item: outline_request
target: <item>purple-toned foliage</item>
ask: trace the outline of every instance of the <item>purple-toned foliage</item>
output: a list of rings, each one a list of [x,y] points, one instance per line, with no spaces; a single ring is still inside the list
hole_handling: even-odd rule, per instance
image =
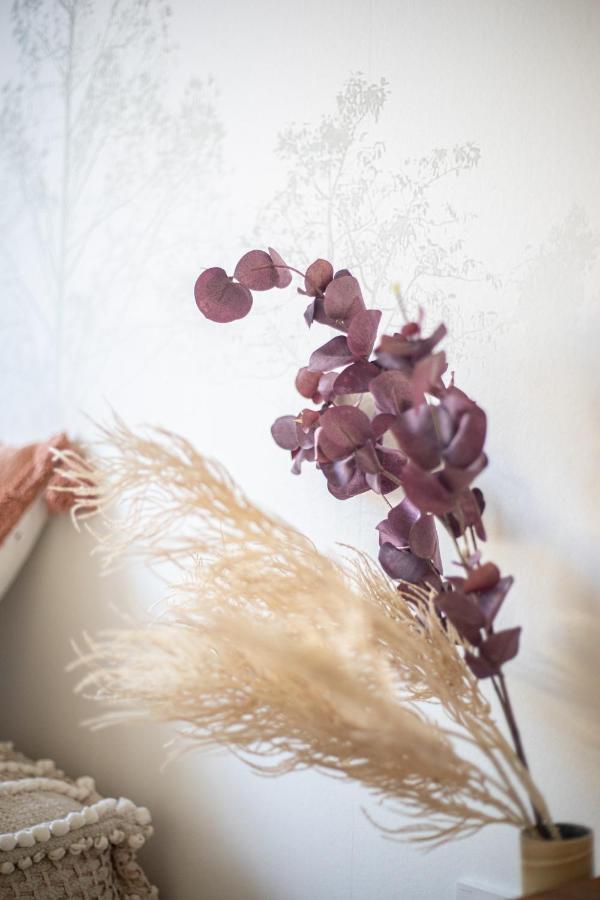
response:
[[[196,303],[199,309],[208,319],[220,323],[227,323],[245,317],[251,309],[253,300],[250,292],[244,285],[234,283],[222,268],[214,267],[205,270],[197,279],[194,291]]]
[[[465,659],[477,678],[501,677],[501,667],[518,652],[520,628],[496,631],[493,624],[514,579],[502,575],[493,563],[482,563],[478,540],[485,541],[483,494],[472,484],[488,463],[484,450],[487,421],[485,412],[451,381],[445,384],[446,354],[437,347],[447,333],[442,323],[429,335],[423,333],[422,311],[417,322],[406,321],[400,331],[378,335],[382,312],[366,308],[358,281],[346,268],[335,272],[331,262],[318,258],[303,273],[287,265],[274,249],[249,251],[239,260],[231,277],[222,268],[211,268],[200,274],[195,287],[196,305],[209,320],[226,323],[247,316],[252,306],[252,292],[288,287],[294,272],[303,279],[297,293],[311,299],[303,315],[309,328],[317,322],[341,332],[317,348],[296,375],[295,385],[300,395],[317,406],[279,417],[271,428],[276,444],[291,454],[294,474],[300,474],[303,462],[315,464],[325,478],[329,492],[342,501],[368,491],[387,496],[403,491],[378,526],[380,565],[392,579],[427,588],[435,597],[436,608],[443,621],[451,624],[465,644]],[[443,575],[437,527],[445,529],[454,543],[460,575]]]

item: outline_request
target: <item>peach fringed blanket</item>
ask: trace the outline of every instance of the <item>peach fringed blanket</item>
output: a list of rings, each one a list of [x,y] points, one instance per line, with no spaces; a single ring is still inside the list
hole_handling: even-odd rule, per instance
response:
[[[60,476],[54,472],[54,459],[53,450],[66,450],[72,446],[65,434],[59,434],[42,443],[32,444],[18,448],[14,448],[0,444],[0,545],[4,541],[26,510],[37,498],[40,494],[44,494],[49,511],[54,513],[67,511],[72,504],[71,494],[52,490],[62,482]]]

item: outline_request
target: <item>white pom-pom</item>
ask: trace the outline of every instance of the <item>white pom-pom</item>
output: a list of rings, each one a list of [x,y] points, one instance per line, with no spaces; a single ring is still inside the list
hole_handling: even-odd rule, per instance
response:
[[[124,797],[120,797],[117,803],[116,809],[118,813],[122,814],[130,812],[135,810],[135,806],[131,800]]]
[[[41,842],[46,842],[50,840],[51,834],[49,827],[46,825],[41,824],[33,827],[32,830],[33,835],[36,841]]]
[[[82,776],[77,779],[77,785],[81,788],[89,793],[95,790],[95,783],[94,779],[90,776]]]
[[[23,847],[32,847],[35,843],[35,839],[31,830],[27,829],[28,830],[22,830],[16,833],[16,837],[18,846]]]
[[[138,833],[132,835],[128,838],[128,842],[129,846],[133,849],[138,850],[144,845],[145,839],[143,835]]]
[[[136,809],[135,817],[136,823],[142,826],[151,824],[151,815],[149,810],[145,807],[140,807]]]
[[[98,822],[99,816],[97,810],[93,807],[87,807],[82,810],[82,814],[87,824],[94,824]]]
[[[67,815],[67,821],[71,829],[72,830],[76,830],[84,826],[85,820],[83,814],[79,812],[72,812]]]
[[[70,830],[70,824],[66,819],[62,819],[50,823],[50,830],[53,835],[59,837],[64,836],[68,834]]]
[[[17,842],[16,838],[14,834],[2,834],[0,837],[0,850],[5,851],[9,851],[13,850],[17,846]]]

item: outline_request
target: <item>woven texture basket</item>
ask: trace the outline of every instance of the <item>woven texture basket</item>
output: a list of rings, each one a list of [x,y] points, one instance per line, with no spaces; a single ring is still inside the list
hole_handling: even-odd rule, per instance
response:
[[[92,778],[70,779],[49,760],[32,761],[14,750],[11,744],[0,744],[0,900],[64,900],[147,900],[158,897],[158,891],[150,884],[136,860],[137,851],[152,834],[149,811],[126,799],[102,798],[97,792]]]

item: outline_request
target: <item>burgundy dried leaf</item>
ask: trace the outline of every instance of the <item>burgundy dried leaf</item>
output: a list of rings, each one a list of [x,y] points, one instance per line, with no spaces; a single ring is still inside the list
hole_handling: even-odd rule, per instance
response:
[[[382,466],[382,470],[379,476],[379,482],[378,487],[373,489],[382,494],[387,494],[397,490],[402,483],[403,470],[406,464],[406,457],[402,452],[394,448],[378,447],[377,452]]]
[[[443,573],[443,564],[441,554],[440,543],[439,545],[439,538],[435,551],[432,557],[432,562],[435,568],[440,575]]]
[[[336,395],[335,384],[337,383],[338,373],[336,372],[330,372],[322,374],[319,380],[318,390],[322,401],[325,402],[329,402],[333,400]]]
[[[481,655],[492,665],[499,669],[501,665],[515,657],[518,653],[521,629],[520,627],[516,627],[496,632],[489,637],[481,644],[480,651]]]
[[[380,544],[387,542],[399,549],[408,547],[410,530],[421,515],[420,510],[410,502],[406,497],[391,510],[386,518],[376,526],[378,527]]]
[[[443,405],[448,411],[452,419],[456,421],[464,414],[469,413],[478,408],[476,403],[463,391],[454,386],[448,388],[443,400]]]
[[[372,436],[369,418],[360,410],[351,406],[338,406],[327,409],[321,416],[321,428],[318,439],[320,448],[330,460],[342,459],[366,443]]]
[[[484,411],[473,402],[461,391],[456,388],[450,388],[444,398],[442,406],[448,413],[454,424],[454,432],[444,451],[444,457],[450,465],[462,468],[470,466],[482,453],[485,440],[487,421]]]
[[[298,442],[299,448],[303,450],[307,450],[314,449],[314,431],[303,431],[299,426],[297,431],[298,437]]]
[[[358,360],[343,370],[337,377],[334,386],[334,391],[336,395],[341,396],[350,394],[361,393],[368,391],[370,383],[380,372],[377,366],[364,360]]]
[[[486,421],[485,414],[480,410],[481,415],[464,415],[461,419],[456,433],[453,439],[443,452],[444,457],[450,465],[464,468],[469,466],[481,455],[484,444],[486,431]]]
[[[382,314],[380,310],[361,310],[352,316],[348,330],[348,334],[347,338],[349,350],[357,357],[362,357],[367,358],[372,352]]]
[[[438,353],[424,358],[416,364],[411,381],[411,389],[413,405],[417,406],[424,402],[426,393],[434,394],[444,387],[441,378],[442,374],[447,370],[446,354],[442,351]]]
[[[358,466],[365,474],[375,474],[379,472],[380,468],[380,463],[372,441],[368,441],[366,444],[355,451],[355,459]]]
[[[284,261],[278,252],[269,246],[268,251],[275,269],[275,287],[282,289],[288,286],[292,280],[292,274]]]
[[[466,593],[490,590],[496,586],[500,579],[500,572],[497,566],[493,562],[489,562],[476,568],[470,572],[463,585],[463,589]]]
[[[465,652],[465,661],[477,679],[482,679],[493,676],[497,671],[496,667],[492,665],[484,658],[477,656],[470,652]]]
[[[404,490],[409,499],[423,512],[429,512],[435,515],[443,516],[451,510],[454,502],[454,497],[440,482],[436,475],[425,471],[411,461],[409,461],[404,468],[402,477]]]
[[[336,486],[333,482],[328,479],[328,490],[337,500],[346,500],[365,492],[369,489],[364,473],[355,466],[354,472],[348,482],[343,486]],[[324,472],[327,466],[322,466]]]
[[[409,357],[397,356],[385,349],[388,345],[388,341],[393,341],[394,337],[384,335],[381,339],[379,345],[375,350],[375,358],[377,363],[384,370],[397,370],[402,372],[408,377],[412,377],[413,365]]]
[[[480,515],[484,512],[485,508],[485,501],[483,493],[478,487],[471,489],[471,493],[478,507]]]
[[[396,416],[392,414],[382,413],[374,417],[371,423],[374,439],[379,440],[392,426],[396,420]]]
[[[333,279],[333,266],[327,260],[321,259],[316,259],[308,268],[305,275],[305,289],[304,293],[309,296],[314,297],[323,292],[327,286]]]
[[[473,527],[478,538],[484,541],[486,537],[485,529],[481,517],[484,505],[483,495],[477,487],[472,490],[468,488],[463,490],[458,494],[453,512],[449,514],[448,523],[455,537],[460,537],[467,527]]]
[[[340,335],[333,338],[312,353],[310,358],[308,367],[310,371],[322,371],[338,368],[351,362],[353,358],[348,346],[346,337]]]
[[[398,333],[391,335],[384,335],[376,352],[381,356],[386,368],[394,368],[397,362],[403,360],[410,360],[414,363],[428,355],[447,333],[444,324],[438,326],[431,336],[425,339],[421,338],[414,339]]]
[[[235,278],[243,285],[250,290],[263,291],[276,287],[281,288],[287,287],[291,281],[291,273],[282,258],[272,247],[268,252],[260,250],[252,250],[243,255],[237,264],[234,273]]]
[[[479,593],[478,600],[480,608],[485,618],[486,627],[491,627],[502,605],[504,600],[514,581],[513,576],[506,576],[501,578],[495,587],[491,590]]]
[[[307,305],[303,315],[306,323],[309,328],[311,327],[315,318],[315,302],[313,301]]]
[[[382,335],[381,339],[376,352],[387,355],[401,357],[406,357],[410,356],[410,349],[409,342],[401,333],[395,333],[391,335],[387,334]]]
[[[399,549],[403,544],[396,539],[393,529],[390,525],[387,518],[378,523],[376,527],[378,534],[379,546],[385,543],[389,543]],[[397,545],[400,543],[400,547]]]
[[[404,337],[413,337],[419,333],[421,328],[420,323],[413,321],[409,321],[402,326],[400,334]]]
[[[263,291],[273,288],[277,283],[277,272],[273,265],[271,257],[267,252],[260,250],[252,250],[243,255],[235,267],[234,276],[240,283],[250,290]]]
[[[300,446],[300,441],[298,431],[298,423],[295,416],[288,415],[277,418],[271,428],[271,433],[275,441],[281,448],[292,451],[297,450]]]
[[[304,317],[307,324],[310,328],[314,321],[332,328],[339,331],[346,332],[347,330],[348,322],[344,320],[333,319],[326,314],[323,298],[320,297],[311,302],[305,310]]]
[[[318,385],[322,372],[311,372],[307,367],[302,367],[298,372],[295,381],[296,388],[301,395],[308,399],[313,399],[318,392]]]
[[[432,559],[435,555],[438,543],[438,538],[434,518],[430,514],[421,515],[409,531],[409,547],[414,554],[422,558],[428,559]]]
[[[413,554],[408,550],[398,549],[388,543],[384,543],[379,549],[379,561],[383,569],[391,578],[415,584],[422,583],[429,576],[433,574],[429,563]]]
[[[414,341],[412,342],[419,347],[413,355],[413,359],[421,359],[425,356],[431,353],[434,348],[447,334],[447,329],[444,324],[440,324],[429,337]]]
[[[431,409],[427,404],[416,408],[410,408],[398,416],[392,431],[399,445],[412,460],[420,467],[424,469],[433,469],[439,464],[440,460],[439,442],[434,423]]]
[[[391,370],[377,375],[370,384],[370,389],[378,409],[383,413],[397,415],[407,409],[410,403],[411,395],[411,388],[410,381],[406,375],[396,370]]]
[[[476,460],[467,467],[461,468],[446,464],[440,476],[443,483],[450,491],[457,492],[463,492],[481,472],[486,466],[488,461],[486,456],[483,452]]]
[[[313,432],[318,427],[320,418],[320,413],[316,410],[306,408],[302,410],[297,419],[298,426],[302,432],[306,433]]]
[[[466,627],[480,629],[485,626],[485,618],[475,599],[457,591],[447,591],[438,595],[436,599],[436,605],[442,612],[446,614],[461,635]]]
[[[376,473],[365,473],[365,477],[369,488],[376,494],[383,495],[390,492],[395,489],[395,486],[390,486],[389,482],[383,477],[380,471]]]
[[[453,512],[448,512],[446,520],[451,533],[455,538],[459,538],[463,534],[463,530],[460,524],[458,519]]]
[[[314,447],[310,449],[299,449],[295,451],[292,451],[293,463],[291,470],[293,474],[300,475],[303,461],[314,462],[315,458]]]
[[[364,303],[358,282],[352,275],[342,275],[334,278],[328,285],[325,291],[324,308],[326,315],[335,320],[347,321],[359,312],[365,309]]]
[[[250,291],[242,285],[233,283],[225,271],[218,267],[212,267],[204,271],[197,279],[194,290],[196,305],[206,318],[217,323],[228,323],[245,317],[251,309],[253,300]]]
[[[357,466],[355,458],[351,457],[346,459],[323,464],[321,468],[327,479],[329,485],[337,489],[341,489],[346,488],[356,474],[357,470]]]

